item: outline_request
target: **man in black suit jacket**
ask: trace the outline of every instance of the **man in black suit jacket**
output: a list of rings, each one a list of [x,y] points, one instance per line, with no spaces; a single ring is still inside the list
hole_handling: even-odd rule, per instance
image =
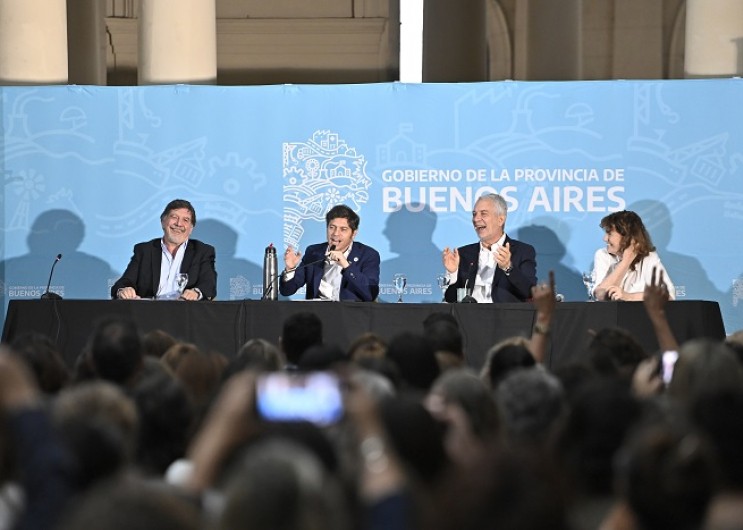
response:
[[[111,298],[126,299],[151,298],[157,297],[176,298],[187,300],[212,300],[216,295],[215,249],[211,245],[189,238],[196,224],[196,215],[193,206],[187,200],[177,199],[167,205],[160,217],[163,234],[162,238],[136,244],[134,248],[134,253],[123,275],[111,288]],[[182,293],[178,295],[177,277],[179,273],[187,273],[188,280]]]
[[[507,214],[507,203],[499,194],[485,194],[479,198],[474,207],[472,222],[480,242],[455,249],[444,248],[443,261],[449,282],[445,295],[446,302],[457,302],[457,289],[464,288],[477,302],[516,302],[528,300],[531,296],[531,288],[536,285],[536,266],[535,251],[532,246],[508,237],[504,231]]]
[[[360,218],[352,209],[344,205],[338,205],[329,210],[326,216],[327,242],[308,246],[303,256],[289,245],[284,255],[286,270],[281,274],[279,290],[282,295],[289,296],[306,284],[306,299],[319,299],[349,301],[373,301],[379,293],[380,255],[375,249],[355,241]]]

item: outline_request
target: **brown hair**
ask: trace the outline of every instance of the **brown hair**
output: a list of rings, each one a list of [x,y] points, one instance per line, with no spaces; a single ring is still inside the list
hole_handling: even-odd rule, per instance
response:
[[[601,221],[600,226],[607,234],[613,230],[622,236],[620,247],[621,250],[628,248],[634,241],[637,255],[630,268],[633,271],[636,265],[650,253],[655,250],[653,243],[639,215],[632,211],[623,210],[607,215]]]

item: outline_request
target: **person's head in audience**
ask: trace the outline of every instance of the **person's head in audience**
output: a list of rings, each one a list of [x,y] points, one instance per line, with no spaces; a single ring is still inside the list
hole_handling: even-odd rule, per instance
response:
[[[41,391],[49,395],[55,394],[65,386],[70,378],[70,373],[61,355],[51,340],[45,335],[34,332],[30,332],[18,336],[11,342],[9,351],[23,359],[31,370]]]
[[[405,332],[394,336],[387,347],[387,357],[396,365],[403,383],[408,389],[421,392],[427,392],[433,382],[440,374],[440,369],[432,345],[426,338],[419,334],[409,332]]]
[[[357,337],[349,346],[348,353],[349,358],[353,361],[358,361],[363,358],[382,358],[386,355],[387,343],[383,338],[375,333],[367,332]]]
[[[264,339],[257,338],[249,340],[241,346],[237,353],[229,362],[223,375],[223,380],[242,370],[248,369],[258,371],[275,371],[279,370],[284,366],[285,362],[279,349],[272,343]]]
[[[542,452],[526,451],[516,448],[502,447],[485,453],[477,466],[466,468],[447,480],[442,489],[441,497],[436,498],[438,520],[434,528],[441,530],[565,530],[574,528],[568,524],[568,518],[564,487],[561,475]]]
[[[513,371],[518,369],[535,367],[536,363],[534,357],[528,347],[528,343],[527,339],[520,337],[513,337],[495,344],[486,354],[486,358],[480,373],[481,377],[494,388]]]
[[[455,317],[450,313],[445,312],[441,311],[437,311],[430,313],[422,322],[424,333],[430,326],[439,322],[445,322],[454,326],[458,328],[459,325]]]
[[[495,390],[495,400],[500,412],[504,434],[510,442],[517,445],[522,444],[548,447],[556,441],[567,415],[567,405],[561,384],[555,376],[542,369],[528,368],[514,370],[500,382]]]
[[[426,406],[433,416],[447,424],[446,443],[447,452],[453,461],[465,463],[474,461],[481,454],[480,450],[489,449],[489,444],[495,440],[498,434],[499,419],[498,412],[490,387],[469,369],[452,369],[443,373],[434,383],[425,401]]]
[[[90,359],[93,370],[101,378],[122,385],[127,385],[134,379],[142,366],[143,356],[139,332],[133,321],[126,319],[108,317],[99,322],[93,332],[90,350]]]
[[[222,379],[222,374],[228,362],[225,356],[215,353],[205,353],[193,344],[185,343],[177,343],[164,353],[161,359],[162,363],[171,370],[177,380],[181,382],[194,408],[195,413],[200,416],[217,390]]]
[[[640,403],[632,397],[629,386],[615,378],[594,377],[589,381],[584,383],[569,396],[570,410],[559,444],[570,480],[579,497],[610,497],[614,488],[613,473],[613,461],[627,435],[639,420],[642,412]]]
[[[396,396],[396,388],[393,382],[389,378],[378,372],[359,367],[352,371],[350,377],[351,382],[357,385],[364,389],[376,402]]]
[[[284,320],[280,342],[281,348],[289,365],[296,366],[304,352],[312,346],[322,344],[323,338],[322,322],[316,314],[309,312],[300,312],[292,315]]]
[[[575,360],[556,366],[550,370],[552,374],[556,376],[561,383],[565,392],[566,397],[571,403],[574,396],[578,394],[586,384],[588,384],[597,377],[596,371],[583,360]]]
[[[706,437],[714,451],[715,456],[719,464],[722,491],[743,493],[743,424],[743,388],[737,388],[724,388],[720,390],[711,390],[698,396],[690,406],[690,416],[695,425]]]
[[[731,349],[735,354],[739,362],[743,363],[743,330],[739,330],[726,337],[725,342]]]
[[[449,471],[451,462],[445,447],[446,426],[432,415],[417,396],[409,394],[401,394],[380,402],[381,417],[386,431],[396,453],[411,471],[415,479],[425,486],[435,486],[445,475]]]
[[[87,494],[76,500],[60,525],[61,530],[101,529],[112,530],[201,530],[203,526],[200,512],[194,503],[186,498],[182,493],[158,481],[147,480],[133,476],[128,476],[123,479],[104,483],[94,488]]]
[[[743,387],[743,369],[732,351],[725,343],[708,339],[693,339],[680,346],[678,358],[675,364],[671,381],[668,387],[668,396],[683,403],[690,403],[698,396],[710,390],[719,391],[725,389],[737,389]]]
[[[166,351],[178,342],[171,334],[159,329],[154,329],[144,334],[142,341],[143,353],[147,356],[151,356],[159,359]]]
[[[91,340],[88,340],[82,350],[76,358],[71,373],[71,379],[70,384],[77,384],[99,378],[95,371],[93,364],[91,350]]]
[[[297,364],[297,368],[302,371],[311,371],[328,370],[338,368],[348,362],[348,358],[345,351],[337,345],[331,344],[320,344],[308,348],[304,353]]]
[[[74,457],[76,485],[84,490],[103,479],[107,479],[127,469],[133,461],[138,438],[138,415],[133,401],[125,395],[120,386],[101,380],[84,383],[64,389],[56,398],[52,405],[52,421],[63,442]]]
[[[398,366],[391,360],[387,358],[363,357],[355,363],[361,369],[380,374],[380,375],[390,381],[396,391],[402,389],[403,384]]]
[[[716,471],[713,456],[702,438],[683,424],[660,421],[642,427],[631,436],[618,455],[617,462],[618,493],[627,503],[640,528],[644,530],[660,530],[664,529],[689,530],[701,528],[709,502],[714,492]]]
[[[610,376],[617,376],[626,381],[631,380],[632,375],[640,362],[647,358],[647,354],[635,338],[629,331],[618,328],[603,328],[591,337],[588,347],[588,363],[600,374]]]
[[[136,459],[137,466],[145,473],[161,476],[172,462],[184,456],[194,420],[193,408],[183,386],[159,363],[155,362],[150,371],[139,379],[130,392],[137,407],[140,420],[140,428]],[[159,369],[154,365],[160,365]]]
[[[442,371],[454,368],[459,368],[463,366],[465,361],[464,357],[463,338],[459,327],[446,320],[440,319],[429,323],[424,329],[424,335],[431,343]]]
[[[249,447],[237,465],[225,488],[225,503],[223,511],[218,518],[216,529],[232,530],[238,528],[249,528],[253,530],[314,530],[318,529],[343,530],[349,527],[350,521],[338,486],[315,455],[309,450],[296,442],[280,438],[270,437]]]

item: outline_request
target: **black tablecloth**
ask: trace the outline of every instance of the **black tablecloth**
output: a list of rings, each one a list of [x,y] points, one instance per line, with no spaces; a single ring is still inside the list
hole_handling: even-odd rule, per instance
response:
[[[310,311],[321,317],[326,342],[346,347],[362,332],[375,332],[387,339],[403,331],[422,332],[422,321],[433,312],[450,312],[459,323],[464,336],[468,364],[475,368],[481,367],[487,349],[499,340],[516,335],[530,336],[535,312],[531,304],[387,304],[381,303],[261,301],[179,302],[170,301],[13,300],[9,305],[2,338],[7,342],[26,332],[34,331],[46,334],[55,342],[68,364],[72,365],[85,344],[98,319],[107,315],[132,318],[143,333],[153,329],[161,329],[184,341],[191,342],[203,349],[218,351],[229,356],[235,353],[244,342],[251,338],[264,338],[275,343],[278,339],[284,319],[295,312]],[[547,364],[553,368],[579,357],[587,344],[589,331],[610,327],[620,327],[631,331],[647,351],[652,352],[659,347],[641,302],[564,302],[558,304],[552,328],[552,337]],[[725,334],[718,303],[706,301],[677,301],[668,303],[666,311],[673,331],[680,342],[699,337],[722,339]]]

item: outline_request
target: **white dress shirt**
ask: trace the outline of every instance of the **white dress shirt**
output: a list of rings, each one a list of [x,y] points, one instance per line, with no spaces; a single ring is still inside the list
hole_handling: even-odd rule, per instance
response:
[[[321,300],[340,301],[340,289],[342,277],[341,274],[343,270],[339,262],[326,260],[324,267],[324,272],[318,290]],[[342,255],[347,259],[351,251],[352,243]]]
[[[177,282],[177,277],[180,271],[188,240],[187,240],[179,246],[174,257],[168,250],[164,242],[161,240],[162,257],[161,262],[159,286],[156,295],[157,298],[164,297],[179,297]]]
[[[492,303],[492,286],[497,263],[495,257],[497,249],[505,243],[506,236],[505,232],[492,247],[489,249],[481,243],[478,261],[478,269],[475,278],[474,286],[472,286],[472,296],[480,303]],[[458,271],[450,272],[446,270],[446,275],[449,285],[456,283],[457,279]]]

